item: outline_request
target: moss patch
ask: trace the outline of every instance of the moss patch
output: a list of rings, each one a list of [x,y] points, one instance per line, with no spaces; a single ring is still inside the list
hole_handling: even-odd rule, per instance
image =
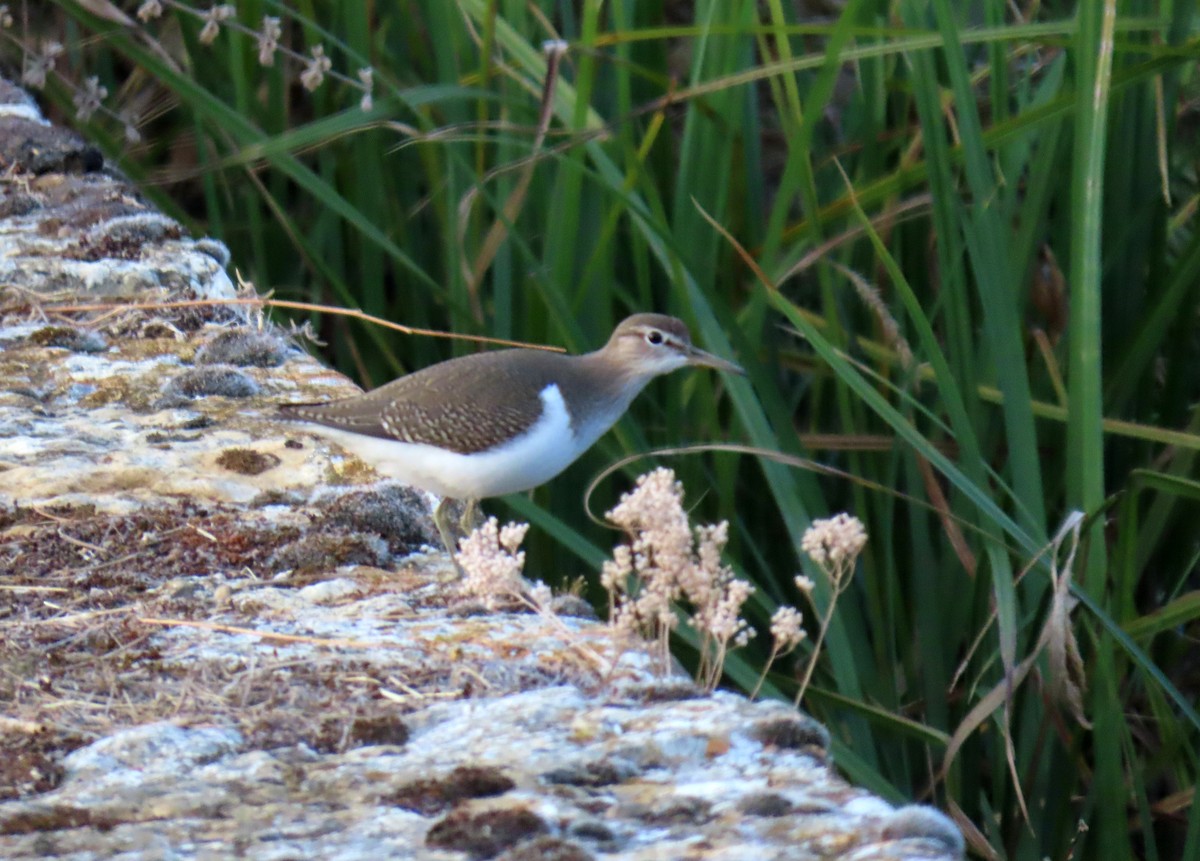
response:
[[[514,788],[516,784],[497,768],[474,766],[462,766],[455,769],[443,778],[415,781],[404,785],[383,797],[380,801],[428,815],[440,812],[465,799],[500,795]]]

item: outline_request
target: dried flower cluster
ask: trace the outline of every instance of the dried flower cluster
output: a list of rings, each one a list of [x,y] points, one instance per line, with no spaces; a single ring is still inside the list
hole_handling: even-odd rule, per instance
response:
[[[784,605],[779,607],[772,616],[770,630],[773,638],[774,648],[781,654],[791,651],[803,641],[807,635],[803,627],[803,614],[794,607]]]
[[[794,607],[784,605],[777,608],[771,618],[770,629],[772,637],[772,650],[750,695],[751,699],[756,697],[764,682],[771,667],[776,660],[794,651],[807,637],[807,633],[803,626],[803,614]]]
[[[374,70],[369,67],[358,69],[354,76],[334,71],[332,59],[326,55],[324,45],[313,45],[308,56],[282,44],[284,27],[280,17],[264,16],[259,31],[238,22],[236,4],[222,3],[200,8],[181,0],[142,0],[135,13],[138,20],[145,25],[162,18],[168,10],[201,22],[197,40],[201,45],[212,46],[224,29],[254,39],[258,50],[258,62],[264,67],[274,67],[276,54],[281,54],[301,68],[297,78],[308,92],[317,89],[330,77],[360,93],[360,108],[369,112],[374,106]],[[87,77],[81,87],[56,69],[58,58],[65,53],[63,45],[52,41],[44,44],[40,51],[26,45],[22,82],[31,89],[44,89],[49,75],[56,74],[73,92],[77,118],[88,121],[98,112],[115,118],[124,125],[126,139],[133,143],[140,140],[135,116],[109,109],[103,104],[109,93],[98,77]],[[11,4],[0,4],[0,30],[13,27]],[[115,11],[131,27],[134,21]]]
[[[810,681],[839,596],[849,585],[857,558],[865,546],[868,537],[859,519],[843,513],[832,518],[815,520],[802,536],[801,547],[815,562],[830,584],[830,597],[820,620],[819,631],[807,660],[795,700],[798,705]],[[772,649],[751,695],[752,699],[758,694],[773,663],[797,648],[808,636],[803,626],[803,614],[794,607],[780,605],[771,618]],[[816,606],[814,579],[800,573],[793,578],[797,588],[812,605]]]
[[[374,70],[369,67],[365,67],[358,70],[357,75],[363,90],[363,95],[360,101],[360,109],[364,112],[369,112],[374,106],[373,98],[374,82]]]
[[[45,86],[47,75],[55,69],[57,59],[64,51],[63,45],[55,41],[45,41],[41,53],[28,55],[24,71],[22,75],[22,83],[34,89],[40,89]]]
[[[519,548],[528,529],[528,524],[508,524],[501,528],[495,518],[490,518],[459,542],[460,551],[454,555],[464,575],[459,588],[465,594],[482,599],[489,609],[497,609],[502,603],[511,606],[513,601],[533,611],[546,623],[556,628],[562,637],[604,677],[614,669],[612,660],[594,649],[575,635],[575,631],[560,618],[552,605],[553,594],[551,588],[542,581],[529,582],[521,575],[526,555]]]
[[[76,108],[76,117],[81,121],[87,121],[97,111],[108,94],[108,90],[100,84],[97,76],[87,78],[83,88],[77,90],[73,97],[73,103]]]
[[[867,542],[867,535],[861,521],[845,512],[831,518],[814,520],[802,537],[801,548],[813,561],[828,580],[830,587],[829,599],[821,618],[817,636],[795,698],[795,704],[799,704],[811,680],[819,653],[839,597],[850,585],[857,560]],[[799,574],[795,579],[796,586],[812,601],[815,584],[812,579]]]
[[[732,569],[720,561],[728,538],[727,522],[692,528],[683,505],[683,488],[671,470],[661,468],[643,476],[607,515],[608,520],[626,531],[631,540],[614,548],[613,558],[602,566],[601,581],[610,598],[610,626],[618,638],[637,634],[654,640],[663,673],[670,667],[669,637],[683,619],[701,636],[697,681],[710,691],[718,684],[729,649],[744,646],[755,633],[740,614],[755,588],[735,577]],[[490,609],[504,600],[516,600],[552,619],[550,588],[539,582],[531,585],[521,576],[526,555],[519,549],[529,525],[511,523],[502,528],[491,518],[461,541],[455,559],[464,571],[462,591],[483,599]],[[798,705],[810,681],[839,596],[850,584],[856,562],[868,539],[860,520],[841,513],[833,518],[814,521],[801,540],[801,546],[829,581],[830,591],[796,696]],[[771,617],[772,650],[750,697],[757,696],[774,661],[796,650],[808,637],[802,611],[790,606],[779,606]],[[793,579],[798,590],[816,608],[814,579],[800,573]],[[594,654],[598,666],[607,663]]]
[[[519,549],[529,528],[527,523],[509,523],[501,528],[493,516],[461,540],[455,559],[465,574],[459,588],[466,594],[481,598],[489,609],[494,609],[501,601],[516,599],[538,613],[550,613],[552,590],[542,581],[528,582],[522,574],[526,554]]]
[[[283,34],[282,26],[278,17],[264,16],[261,29],[255,36],[258,48],[258,62],[264,67],[273,67],[275,54],[279,49],[279,41]]]
[[[742,606],[754,590],[747,582],[738,580],[720,558],[728,536],[728,523],[690,528],[682,503],[683,489],[671,470],[661,468],[639,478],[634,490],[622,496],[618,505],[605,515],[611,522],[625,530],[632,540],[615,548],[613,559],[603,566],[601,580],[610,597],[610,623],[619,633],[639,633],[657,641],[662,666],[669,665],[669,636],[679,622],[678,605],[691,606],[689,622],[702,637],[701,664],[697,679],[710,689],[717,685],[728,649],[743,646],[755,633],[740,616]]]
[[[203,15],[204,25],[199,33],[198,40],[202,45],[211,45],[216,39],[220,31],[220,24],[236,16],[236,8],[230,4],[221,4],[209,8]]]
[[[158,18],[163,14],[163,8],[160,0],[145,0],[139,7],[136,13],[138,19],[145,23]]]
[[[814,520],[802,538],[801,547],[830,578],[833,583],[841,582],[853,568],[855,561],[865,546],[867,537],[863,524],[856,518],[842,512],[832,518]]]
[[[323,46],[319,44],[312,47],[310,58],[306,59],[304,71],[300,75],[301,84],[309,91],[314,91],[323,83],[325,75],[332,67],[332,61],[325,55]]]
[[[496,518],[492,517],[461,540],[455,558],[465,575],[460,586],[463,592],[481,598],[489,608],[493,608],[503,599],[519,596],[527,589],[522,573],[526,554],[519,548],[528,529],[528,524],[507,524],[501,529]]]

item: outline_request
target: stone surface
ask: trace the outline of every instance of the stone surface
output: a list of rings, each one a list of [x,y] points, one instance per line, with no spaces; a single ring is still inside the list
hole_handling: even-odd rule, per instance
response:
[[[318,365],[247,306],[193,303],[237,297],[220,243],[193,239],[151,207],[76,136],[46,124],[20,89],[0,85],[0,384],[0,821],[0,856],[7,858],[120,859],[476,858],[535,859],[954,859],[962,856],[962,837],[949,819],[926,807],[895,808],[842,780],[830,764],[825,730],[785,705],[698,691],[682,678],[659,679],[643,647],[614,641],[608,628],[583,613],[488,612],[458,593],[445,556],[418,548],[435,541],[422,495],[374,483],[370,470],[331,445],[271,419],[274,403],[348,394],[350,383]]]

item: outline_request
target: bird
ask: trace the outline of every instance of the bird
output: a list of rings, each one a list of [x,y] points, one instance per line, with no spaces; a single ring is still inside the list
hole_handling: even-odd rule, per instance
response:
[[[335,401],[279,405],[279,414],[284,420],[305,422],[308,431],[332,441],[371,466],[379,474],[441,497],[433,516],[436,528],[453,560],[456,547],[450,522],[452,501],[466,503],[465,524],[480,500],[531,489],[552,479],[574,462],[617,422],[650,380],[686,366],[706,367],[737,375],[746,373],[739,365],[693,346],[687,324],[673,316],[641,312],[619,322],[604,347],[580,356],[525,348],[488,351],[447,360],[408,374],[371,391]]]

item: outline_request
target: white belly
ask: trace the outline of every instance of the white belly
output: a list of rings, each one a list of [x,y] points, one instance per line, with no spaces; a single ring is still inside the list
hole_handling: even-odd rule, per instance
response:
[[[566,405],[556,385],[550,385],[540,394],[544,410],[539,421],[522,436],[491,450],[469,454],[451,452],[427,444],[411,443],[360,435],[316,424],[308,424],[304,429],[333,441],[371,466],[380,474],[440,496],[461,499],[480,499],[522,491],[542,484],[560,473],[592,444],[609,425],[601,429],[590,428],[579,437],[572,430]]]

